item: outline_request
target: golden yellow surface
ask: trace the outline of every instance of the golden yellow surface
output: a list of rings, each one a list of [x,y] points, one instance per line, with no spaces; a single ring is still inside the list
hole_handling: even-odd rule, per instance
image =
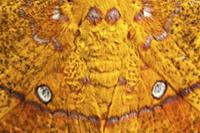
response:
[[[0,0],[0,133],[85,133],[196,133],[200,132],[200,13],[200,0],[67,0]],[[36,88],[42,84],[49,85],[53,95],[52,99],[48,104],[44,104],[36,95]],[[166,81],[167,85],[167,90],[163,97],[159,99],[155,99],[152,95],[152,89],[154,84],[159,80]],[[101,20],[94,24],[89,21],[87,15],[91,7],[97,8],[101,13]],[[114,23],[109,23],[105,19],[107,12],[116,7],[120,14],[120,18]],[[140,16],[145,5],[149,5],[151,12],[151,18]],[[58,8],[61,16],[58,20],[52,19],[53,13]],[[146,40],[149,36],[153,38],[149,47],[145,47]],[[156,38],[166,30],[167,37],[160,40]],[[188,91],[183,94],[185,88]]]

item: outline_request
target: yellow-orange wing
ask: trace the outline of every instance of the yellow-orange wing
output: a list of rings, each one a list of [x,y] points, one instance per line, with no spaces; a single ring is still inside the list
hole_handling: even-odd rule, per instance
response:
[[[95,133],[118,133],[161,133],[200,132],[200,107],[199,103],[200,91],[200,36],[199,31],[200,25],[199,21],[200,3],[198,0],[186,0],[180,1],[170,0],[166,1],[160,0],[129,0],[125,1],[117,0],[90,0],[86,1],[82,0],[17,0],[15,1],[5,0],[0,1],[0,53],[0,132],[43,133],[55,132],[62,133],[86,133],[90,132]]]

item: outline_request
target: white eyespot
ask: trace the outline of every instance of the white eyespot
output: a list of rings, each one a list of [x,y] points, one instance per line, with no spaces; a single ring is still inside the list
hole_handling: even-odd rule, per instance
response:
[[[143,16],[148,18],[152,16],[151,11],[151,9],[150,8],[145,6],[143,10]]]
[[[47,103],[51,101],[52,97],[52,93],[49,87],[45,85],[40,85],[42,86],[37,87],[37,91],[36,89],[37,95],[42,102]]]
[[[61,12],[59,8],[57,7],[55,7],[54,11],[53,9],[53,14],[51,18],[54,20],[56,20],[56,21],[60,19],[61,17]]]
[[[152,92],[152,96],[157,99],[159,99],[165,94],[167,87],[166,83],[163,81],[157,81],[153,87]]]

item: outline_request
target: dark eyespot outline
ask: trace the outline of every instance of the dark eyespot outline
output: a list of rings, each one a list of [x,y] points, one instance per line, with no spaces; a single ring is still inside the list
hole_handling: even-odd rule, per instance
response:
[[[37,85],[35,89],[35,93],[37,97],[42,103],[47,104],[51,102],[53,98],[53,94],[52,91],[48,85],[42,84],[38,86]],[[49,90],[51,93],[51,98],[48,102],[44,102],[40,97],[37,92],[37,89],[40,87],[44,87],[44,86],[49,88]]]
[[[156,97],[151,93],[152,97],[158,100],[162,98],[165,94],[168,88],[168,85],[166,81],[162,80],[159,80],[155,81],[155,82],[152,87],[151,91],[152,93],[153,89],[153,88],[157,82],[163,82],[165,84],[166,88],[163,93],[163,95],[159,98]]]

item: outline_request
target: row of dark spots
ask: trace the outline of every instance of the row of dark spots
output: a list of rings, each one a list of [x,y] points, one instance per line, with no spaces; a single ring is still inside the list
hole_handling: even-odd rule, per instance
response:
[[[199,88],[200,87],[200,83],[195,83],[197,84],[194,84],[188,88],[186,88],[180,91],[177,95],[178,96],[173,96],[169,97],[162,101],[160,105],[154,105],[150,107],[144,107],[142,108],[138,111],[134,111],[127,113],[126,113],[121,116],[111,116],[111,117],[107,119],[106,126],[111,126],[119,122],[120,121],[128,120],[130,118],[136,117],[142,113],[146,113],[154,111],[154,109],[158,107],[158,106],[162,108],[166,105],[171,103],[178,99],[186,96],[191,93],[193,93],[194,90]],[[67,112],[61,109],[59,109],[53,112],[49,110],[46,111],[49,112],[50,112],[55,115],[60,114],[66,115],[68,117],[74,119],[78,119],[84,121],[89,121],[98,126],[100,125],[100,119],[97,115],[87,116],[81,113],[75,111]],[[41,110],[46,110],[46,109],[39,104],[35,102],[31,101],[25,101],[24,96],[23,94],[16,92],[4,86],[0,85],[0,89],[5,91],[11,95],[16,97],[27,103],[31,103],[31,105]]]
[[[88,21],[94,25],[97,25],[101,20],[102,22],[103,17],[103,15],[101,11],[101,10],[94,6],[95,7],[91,7],[88,12],[87,17],[88,20],[90,20]],[[106,14],[105,18],[106,22],[110,24],[114,24],[120,19],[121,15],[118,9],[114,7],[110,9],[109,9]]]

